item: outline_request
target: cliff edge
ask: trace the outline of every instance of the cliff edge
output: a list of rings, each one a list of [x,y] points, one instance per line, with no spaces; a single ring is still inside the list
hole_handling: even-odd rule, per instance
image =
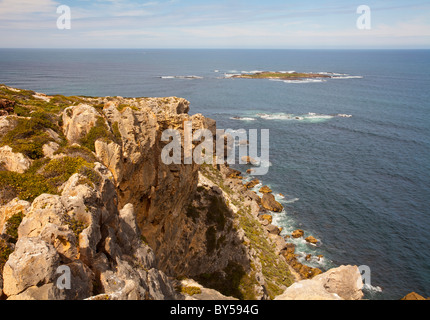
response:
[[[207,129],[215,134],[216,122],[199,114],[189,115],[189,102],[180,98],[65,97],[58,95],[52,96],[0,85],[0,299],[133,299],[273,299],[283,295],[295,281],[316,277],[321,271],[298,264],[291,249],[279,235],[279,229],[267,222],[259,197],[242,184],[240,173],[224,165],[166,164],[161,161],[161,153],[166,144],[161,138],[165,129],[175,129],[183,133],[183,122],[192,122],[192,130]],[[338,280],[335,292],[344,290],[343,282]],[[344,297],[361,298],[360,293]]]

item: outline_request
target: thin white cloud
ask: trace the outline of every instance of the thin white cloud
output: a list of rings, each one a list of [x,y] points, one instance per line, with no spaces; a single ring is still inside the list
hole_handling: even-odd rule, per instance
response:
[[[56,1],[50,0],[2,0],[0,3],[0,19],[11,19],[28,18],[32,14],[37,14],[41,13],[50,14],[55,14],[56,9],[60,5]]]

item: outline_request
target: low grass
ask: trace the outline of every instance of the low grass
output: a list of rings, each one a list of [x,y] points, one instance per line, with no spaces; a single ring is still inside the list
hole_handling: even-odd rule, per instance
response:
[[[42,193],[54,194],[58,194],[58,187],[65,183],[74,173],[80,173],[86,176],[93,185],[101,183],[101,178],[99,174],[93,170],[93,164],[89,163],[82,158],[78,157],[64,157],[51,160],[41,159],[33,164],[25,173],[20,173],[5,171],[0,172],[0,191],[7,190],[12,190],[15,194],[11,196],[18,196],[21,200],[32,201]]]
[[[46,129],[51,129],[59,133],[59,127],[55,125],[49,114],[41,112],[33,114],[31,118],[18,118],[15,127],[4,135],[0,140],[0,146],[10,146],[15,153],[21,153],[34,160],[44,157],[43,150],[43,145],[53,140],[46,131]]]

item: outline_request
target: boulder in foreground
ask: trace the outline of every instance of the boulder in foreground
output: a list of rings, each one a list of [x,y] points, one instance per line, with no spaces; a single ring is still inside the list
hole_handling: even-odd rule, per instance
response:
[[[361,275],[357,266],[342,266],[338,268],[329,270],[328,272],[321,274],[310,280],[305,280],[295,283],[290,287],[281,295],[275,298],[275,300],[360,300],[363,296],[362,288],[363,286]]]

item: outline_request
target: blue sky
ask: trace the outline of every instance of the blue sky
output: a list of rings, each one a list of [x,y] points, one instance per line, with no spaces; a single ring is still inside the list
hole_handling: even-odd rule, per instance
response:
[[[200,0],[74,0],[0,0],[0,47],[63,48],[281,48],[356,49],[379,48],[430,48],[430,0],[412,0],[408,1],[392,0],[342,0],[312,1],[268,0],[263,1],[247,0]],[[72,20],[72,30],[59,30],[56,24],[59,16],[56,12],[59,5],[67,5],[71,8]],[[355,24],[360,15],[356,12],[359,5],[367,5],[371,8],[372,26],[371,30],[359,30]]]

